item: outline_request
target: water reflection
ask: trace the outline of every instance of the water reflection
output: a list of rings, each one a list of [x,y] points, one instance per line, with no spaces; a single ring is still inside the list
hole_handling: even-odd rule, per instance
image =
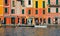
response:
[[[1,27],[0,30],[0,36],[60,36],[60,28],[38,28],[26,27],[13,27],[9,28]]]

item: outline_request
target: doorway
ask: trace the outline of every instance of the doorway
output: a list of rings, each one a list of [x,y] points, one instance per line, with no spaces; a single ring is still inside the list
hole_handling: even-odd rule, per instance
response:
[[[28,18],[27,23],[31,25],[33,20],[32,18]]]
[[[15,24],[15,17],[12,17],[11,20],[11,24]]]
[[[55,18],[55,24],[58,24],[58,18]]]
[[[4,17],[4,24],[6,24],[6,17]]]
[[[46,24],[46,19],[43,19],[43,24]]]
[[[42,18],[40,18],[40,24],[42,24]]]
[[[35,18],[35,24],[38,25],[39,25],[39,21],[38,18]]]
[[[25,20],[26,19],[22,18],[22,24],[25,24]]]
[[[48,18],[48,24],[51,24],[51,18]]]

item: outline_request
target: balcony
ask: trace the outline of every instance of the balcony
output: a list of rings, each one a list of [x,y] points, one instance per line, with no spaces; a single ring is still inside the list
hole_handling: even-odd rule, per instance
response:
[[[48,7],[60,7],[60,5],[54,5],[48,4]]]
[[[16,0],[19,1],[23,1],[21,0]]]

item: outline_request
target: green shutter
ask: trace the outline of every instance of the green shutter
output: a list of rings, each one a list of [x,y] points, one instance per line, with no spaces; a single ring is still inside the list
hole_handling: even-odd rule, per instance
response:
[[[14,0],[12,3],[13,7],[16,6],[14,4]]]
[[[43,8],[45,8],[45,1],[43,1]]]
[[[50,13],[50,8],[48,8],[48,13]]]
[[[36,10],[36,14],[38,14],[38,10]]]
[[[38,8],[38,1],[36,1],[36,8]]]
[[[6,24],[6,17],[4,17],[4,24]]]
[[[9,12],[8,11],[7,7],[6,9],[5,7],[5,13]]]
[[[48,24],[51,24],[51,20],[52,19],[48,18]]]
[[[50,0],[48,0],[48,4],[50,4]]]
[[[30,11],[29,9],[28,14],[31,14],[31,10]]]
[[[24,9],[22,9],[22,14],[24,14]]]
[[[56,5],[58,5],[58,0],[56,0]]]
[[[58,13],[58,8],[56,8],[56,13]]]
[[[11,12],[13,15],[15,13],[14,9],[12,9]]]

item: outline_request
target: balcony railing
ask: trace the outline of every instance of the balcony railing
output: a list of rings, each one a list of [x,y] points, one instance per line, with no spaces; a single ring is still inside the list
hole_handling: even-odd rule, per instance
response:
[[[54,5],[48,4],[48,7],[60,7],[60,5]]]

